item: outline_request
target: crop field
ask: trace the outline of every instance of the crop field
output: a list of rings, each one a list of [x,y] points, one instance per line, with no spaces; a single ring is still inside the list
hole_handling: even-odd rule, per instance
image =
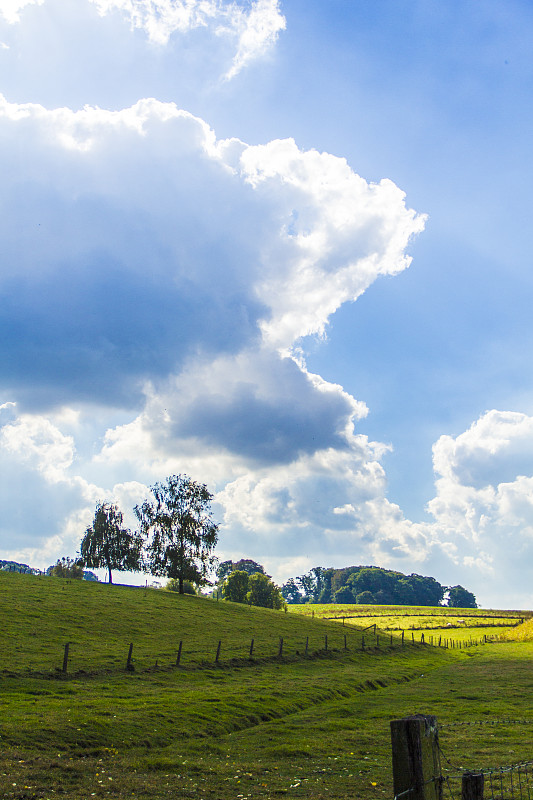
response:
[[[411,643],[403,647],[396,633],[381,634],[379,650],[372,635],[362,650],[362,631],[357,627],[291,613],[277,612],[157,591],[0,573],[0,611],[2,619],[0,658],[0,797],[12,800],[65,797],[77,800],[92,798],[174,798],[261,800],[280,797],[342,800],[392,796],[389,720],[417,712],[435,714],[442,725],[441,745],[450,762],[446,770],[512,763],[533,757],[533,710],[528,702],[533,686],[533,641],[510,641],[452,650]],[[124,669],[130,643],[134,645],[132,671]],[[70,642],[67,672],[62,671],[65,642]],[[175,665],[179,641],[183,643],[181,662]]]
[[[442,607],[418,607],[326,604],[291,605],[291,612],[316,619],[323,619],[342,623],[343,627],[354,626],[363,630],[375,626],[382,632],[404,633],[410,640],[414,634],[415,640],[420,641],[422,633],[426,642],[431,638],[433,642],[444,641],[459,643],[474,641],[480,642],[486,639],[493,640],[531,617],[532,611],[513,610],[462,609]]]

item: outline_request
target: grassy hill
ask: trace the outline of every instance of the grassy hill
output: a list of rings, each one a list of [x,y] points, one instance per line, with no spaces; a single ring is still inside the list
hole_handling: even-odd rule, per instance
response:
[[[488,737],[486,742],[468,726],[455,728],[448,747],[476,768],[480,760],[509,763],[509,750],[530,758],[532,713],[522,702],[533,684],[530,674],[532,643],[508,643],[454,650],[402,643],[397,635],[381,632],[380,642],[357,627],[326,620],[143,589],[0,573],[0,610],[2,621],[0,656],[0,793],[3,798],[101,798],[272,798],[283,794],[314,799],[391,796],[389,720],[418,711],[436,714],[442,722],[525,718],[520,726],[507,725],[501,741]],[[134,644],[134,672],[124,670],[130,642]],[[65,642],[70,642],[68,674],[61,673]],[[182,640],[182,660],[178,668],[175,656]],[[281,636],[284,655],[278,656]],[[218,665],[214,660],[221,641]],[[254,638],[253,659],[248,656]]]

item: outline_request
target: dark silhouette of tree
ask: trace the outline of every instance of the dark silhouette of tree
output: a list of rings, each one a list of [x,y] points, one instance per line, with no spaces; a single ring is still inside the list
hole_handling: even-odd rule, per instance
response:
[[[108,503],[97,503],[93,523],[87,529],[80,547],[80,553],[85,565],[94,568],[104,568],[108,569],[109,583],[112,583],[112,570],[127,571],[139,571],[141,567],[141,556],[142,540],[139,534],[133,533],[123,526],[123,515],[116,505]]]
[[[204,484],[200,484],[185,475],[174,475],[168,477],[164,483],[156,483],[151,489],[153,500],[147,500],[140,506],[135,506],[135,512],[140,522],[142,535],[148,539],[146,565],[152,574],[177,579],[179,583],[179,592],[183,593],[184,580],[190,581],[199,586],[209,584],[208,575],[217,560],[212,554],[218,539],[218,525],[213,522],[210,505],[213,496]]]
[[[477,602],[474,594],[470,592],[460,585],[456,585],[448,588],[448,606],[458,608],[477,608]]]

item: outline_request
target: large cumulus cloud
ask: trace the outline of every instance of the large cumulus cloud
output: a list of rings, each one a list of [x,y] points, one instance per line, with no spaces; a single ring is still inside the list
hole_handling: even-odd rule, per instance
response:
[[[73,446],[61,481],[94,496],[82,482],[113,494],[115,485],[145,483],[163,470],[189,470],[204,481],[212,476],[218,488],[258,471],[291,469],[297,483],[311,491],[319,474],[325,482],[328,463],[331,487],[336,479],[335,458],[347,460],[361,485],[375,482],[379,468],[375,447],[362,444],[353,427],[367,408],[338,386],[308,372],[298,345],[302,336],[324,333],[330,317],[343,302],[356,299],[380,274],[393,274],[408,266],[407,245],[422,228],[425,218],[406,208],[403,193],[388,180],[371,185],[355,174],[344,159],[301,149],[291,139],[253,147],[237,139],[220,140],[204,121],[167,103],[148,98],[118,112],[89,107],[76,111],[2,101],[0,107],[4,188],[0,228],[4,249],[0,288],[3,343],[0,381],[6,400],[17,402],[19,419],[4,430],[3,445],[10,458],[32,463],[50,483],[54,451]],[[82,416],[85,427],[68,435],[59,417],[56,434],[42,422],[67,406]],[[350,498],[340,487],[327,514],[334,529],[342,516],[330,509],[348,506]],[[52,438],[53,448],[37,449],[31,419]],[[233,517],[229,491],[219,499],[228,502],[227,520]],[[303,509],[306,489],[299,489]]]

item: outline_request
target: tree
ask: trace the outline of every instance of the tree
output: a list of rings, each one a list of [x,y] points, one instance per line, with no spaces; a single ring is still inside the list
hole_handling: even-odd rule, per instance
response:
[[[257,572],[265,574],[264,567],[260,564],[251,559],[245,559],[243,558],[236,562],[229,560],[220,563],[216,573],[220,582],[224,580],[230,573],[237,570],[246,572],[249,575],[253,574]]]
[[[218,539],[218,525],[213,522],[210,504],[213,497],[205,485],[198,483],[187,476],[178,474],[168,477],[164,483],[156,483],[151,489],[154,499],[134,508],[140,522],[142,534],[146,537],[152,536],[147,547],[148,558],[147,565],[153,575],[174,578],[179,581],[179,592],[183,593],[184,581],[188,580],[198,585],[209,584],[208,575],[216,561],[212,554]]]
[[[179,592],[179,580],[173,578],[169,579],[164,588],[166,590],[173,592]],[[196,595],[197,593],[196,588],[192,582],[188,581],[183,581],[183,594]]]
[[[458,608],[477,608],[477,602],[474,594],[470,592],[460,585],[459,585],[448,588],[448,606]]]
[[[68,557],[62,557],[62,559],[58,559],[55,565],[50,566],[46,571],[47,574],[56,577],[80,579],[83,579],[83,562],[80,560],[75,560]]]
[[[246,596],[247,601],[252,605],[275,609],[280,609],[284,607],[285,603],[279,589],[266,574],[259,573],[255,573],[248,578],[248,585],[249,589]]]
[[[299,604],[303,602],[303,598],[294,579],[295,578],[289,578],[287,582],[282,585],[280,592],[283,597],[287,603],[292,604]]]
[[[230,601],[240,603],[245,603],[249,585],[249,573],[243,570],[233,570],[227,577],[222,586],[223,597]]]
[[[140,567],[142,542],[141,537],[123,526],[123,515],[116,505],[108,503],[97,503],[93,523],[87,529],[80,547],[81,556],[86,566],[94,568],[104,568],[108,570],[109,583],[112,583],[112,569],[128,571],[139,571]]]

